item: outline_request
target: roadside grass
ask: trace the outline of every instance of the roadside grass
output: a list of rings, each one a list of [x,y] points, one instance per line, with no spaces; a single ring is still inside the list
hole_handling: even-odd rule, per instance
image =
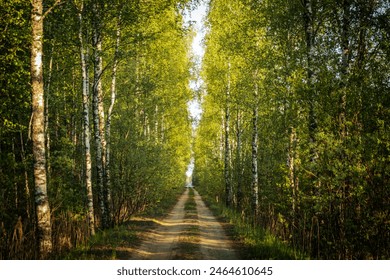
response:
[[[104,260],[127,259],[131,257],[131,250],[137,247],[145,233],[158,226],[158,219],[167,215],[177,202],[179,196],[184,192],[185,188],[176,188],[178,189],[173,189],[171,195],[166,195],[156,203],[147,208],[144,212],[137,215],[146,219],[133,219],[113,228],[104,230],[98,230],[94,236],[90,238],[87,243],[78,246],[56,257],[57,259],[72,260]]]
[[[124,257],[130,253],[120,249],[122,248],[135,247],[139,241],[139,237],[136,232],[142,227],[127,221],[127,223],[113,228],[102,231],[98,231],[95,236],[91,237],[87,244],[79,246],[62,256],[61,259],[95,260],[112,260]]]
[[[186,211],[186,215],[189,214],[193,213],[197,213],[196,204],[194,198],[194,190],[191,188],[189,188],[189,196],[184,206],[184,210]]]
[[[204,196],[204,199],[208,206],[217,218],[229,224],[224,226],[227,232],[235,242],[235,246],[239,253],[241,259],[265,259],[270,260],[274,259],[279,260],[287,260],[308,259],[308,256],[294,249],[285,242],[276,237],[266,230],[258,226],[254,226],[249,222],[241,217],[241,215],[234,210],[230,209],[223,205],[217,203],[211,199]]]

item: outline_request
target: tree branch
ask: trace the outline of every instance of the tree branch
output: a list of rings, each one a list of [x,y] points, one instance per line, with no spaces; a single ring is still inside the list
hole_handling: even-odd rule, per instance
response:
[[[53,9],[61,4],[65,3],[61,1],[63,0],[56,0],[56,2],[52,5],[54,6],[51,6],[48,10],[47,9],[43,15],[43,20]]]

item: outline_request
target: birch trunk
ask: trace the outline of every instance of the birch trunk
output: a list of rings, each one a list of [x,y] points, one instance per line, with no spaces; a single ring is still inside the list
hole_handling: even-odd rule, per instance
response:
[[[116,81],[117,71],[119,60],[119,52],[121,29],[121,10],[119,13],[118,20],[116,36],[116,42],[114,58],[112,73],[111,88],[111,101],[110,106],[108,112],[106,124],[106,159],[105,174],[106,178],[107,198],[109,205],[110,213],[112,213],[111,183],[110,160],[111,160],[110,156],[111,148],[111,120],[114,106],[116,99]]]
[[[227,88],[226,93],[225,116],[225,120],[224,129],[225,127],[224,135],[225,140],[224,163],[224,172],[225,184],[226,202],[226,206],[231,208],[233,200],[233,195],[231,182],[230,175],[230,136],[229,138],[230,130],[230,89],[231,85],[230,76],[230,63],[229,61],[228,67]]]
[[[50,147],[51,141],[50,137],[49,124],[49,98],[51,85],[52,75],[53,56],[54,50],[54,44],[51,51],[51,54],[49,64],[49,71],[48,75],[46,88],[45,93],[45,125],[46,145],[47,166],[47,184],[49,185],[50,181],[51,171],[51,158]]]
[[[287,159],[288,161],[288,165],[289,173],[288,171],[289,181],[290,187],[292,191],[292,200],[293,222],[293,226],[295,226],[295,222],[296,212],[298,201],[298,186],[296,182],[295,175],[295,167],[296,149],[297,137],[296,133],[296,129],[293,127],[290,128],[289,137],[289,143]]]
[[[314,108],[315,98],[314,94],[313,83],[314,73],[312,64],[313,52],[314,41],[315,37],[313,23],[313,13],[312,0],[304,0],[304,26],[305,30],[306,50],[307,68],[306,72],[307,78],[307,85],[309,93],[307,98],[309,107],[309,125],[308,123],[310,141],[312,145],[311,150],[311,161],[314,162],[317,156],[314,148],[314,144],[316,141],[315,132],[317,128],[317,124],[315,116]]]
[[[102,50],[102,44],[101,29],[99,7],[95,0],[93,7],[94,17],[93,44],[94,50],[94,72],[93,95],[93,100],[92,104],[93,110],[94,135],[96,147],[96,159],[97,179],[97,183],[99,202],[101,213],[101,223],[103,228],[107,228],[109,224],[106,204],[106,191],[104,185],[104,167],[105,163],[104,152],[104,130],[102,121],[104,121],[102,90],[101,75],[102,77],[102,58],[101,54]]]
[[[32,12],[31,16],[32,30],[31,63],[31,68],[32,112],[33,116],[32,121],[32,138],[33,148],[34,168],[35,200],[37,220],[37,231],[38,253],[40,259],[44,259],[48,257],[52,250],[51,228],[50,209],[47,191],[46,153],[45,145],[44,102],[43,66],[42,62],[43,52],[43,11],[42,0],[32,0]]]
[[[82,82],[83,118],[84,134],[85,170],[85,184],[87,195],[87,212],[89,231],[91,236],[95,235],[95,227],[94,212],[93,201],[92,178],[92,170],[90,142],[90,134],[89,111],[89,90],[88,67],[88,48],[87,50],[84,43],[83,26],[83,20],[82,16],[83,10],[83,1],[79,15],[79,22],[80,26],[79,29],[80,51],[82,74]]]
[[[237,110],[237,118],[236,123],[237,123],[236,127],[237,145],[236,155],[237,173],[237,208],[240,212],[242,210],[243,190],[242,181],[243,177],[243,173],[242,154],[242,135],[243,131],[242,126],[242,113],[238,107]]]
[[[257,223],[259,205],[258,198],[258,188],[259,190],[258,181],[258,165],[257,161],[258,157],[258,124],[257,126],[258,120],[258,86],[256,82],[254,92],[255,102],[252,114],[252,139],[251,143],[252,157],[252,181],[251,185],[252,193],[252,197],[251,204],[254,216],[254,222]]]

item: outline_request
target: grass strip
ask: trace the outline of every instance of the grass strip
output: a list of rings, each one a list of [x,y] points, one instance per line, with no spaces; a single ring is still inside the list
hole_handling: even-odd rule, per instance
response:
[[[176,251],[176,254],[173,259],[188,260],[200,259],[201,254],[199,244],[199,237],[200,231],[198,223],[198,215],[196,205],[194,198],[194,192],[192,188],[190,188],[188,198],[184,206],[185,215],[184,216],[184,222],[188,223],[188,225],[182,233],[181,233]]]
[[[229,236],[233,239],[235,246],[239,253],[241,259],[269,259],[284,260],[307,259],[308,257],[304,254],[296,250],[266,230],[258,226],[254,226],[240,215],[236,210],[227,208],[224,204],[215,202],[213,199],[203,196],[204,200],[210,209],[218,219],[220,219],[223,225],[225,222],[225,230]]]

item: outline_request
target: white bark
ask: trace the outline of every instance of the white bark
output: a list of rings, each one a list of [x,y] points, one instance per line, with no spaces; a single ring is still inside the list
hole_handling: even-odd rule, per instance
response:
[[[237,110],[237,118],[236,122],[237,122],[236,128],[237,142],[236,161],[238,173],[237,171],[237,209],[241,210],[242,208],[243,191],[242,181],[244,173],[242,161],[242,135],[243,131],[242,124],[242,113],[238,107]]]
[[[229,138],[230,130],[230,90],[231,85],[230,70],[230,61],[228,65],[227,85],[226,96],[224,128],[225,128],[224,135],[225,142],[224,159],[224,171],[225,185],[226,201],[226,205],[231,208],[233,199],[233,192],[231,183],[230,166],[230,136]]]
[[[104,168],[105,164],[104,149],[105,148],[104,141],[104,118],[102,84],[101,80],[102,74],[102,58],[101,54],[102,50],[102,41],[99,8],[95,0],[93,7],[94,17],[93,44],[94,50],[94,72],[93,95],[93,113],[94,135],[96,146],[96,158],[97,180],[98,193],[100,210],[101,210],[101,222],[103,228],[107,228],[109,224],[106,199],[106,191],[104,185]]]
[[[295,175],[295,165],[296,151],[295,153],[296,148],[297,138],[296,131],[294,127],[291,127],[290,130],[289,135],[290,135],[289,139],[288,156],[287,154],[289,172],[288,172],[290,187],[292,191],[292,207],[294,219],[294,223],[295,221],[295,215],[297,206],[298,196],[298,186],[296,182]]]
[[[84,130],[85,170],[85,185],[87,193],[87,211],[88,223],[90,235],[95,235],[95,227],[94,212],[93,201],[92,178],[92,169],[90,141],[90,134],[89,111],[89,90],[88,67],[88,51],[85,46],[84,42],[83,27],[83,20],[82,16],[83,8],[83,2],[81,9],[79,13],[79,22],[80,26],[79,29],[80,51],[81,61],[82,75],[83,117]]]
[[[46,146],[47,166],[47,175],[48,185],[50,181],[51,167],[51,161],[50,146],[51,142],[49,128],[49,99],[51,83],[52,75],[53,55],[54,51],[54,47],[53,45],[51,52],[51,54],[49,64],[49,71],[48,75],[46,88],[45,93],[45,126]]]
[[[32,12],[31,16],[32,26],[31,68],[32,98],[32,110],[33,114],[32,125],[32,136],[33,148],[34,168],[35,200],[37,220],[37,235],[39,258],[43,259],[48,257],[52,250],[51,229],[50,209],[47,191],[46,155],[45,147],[44,100],[43,67],[42,61],[43,45],[43,33],[42,0],[32,0]]]
[[[111,88],[111,101],[108,112],[106,124],[106,159],[105,174],[106,178],[107,198],[110,208],[110,213],[112,213],[112,209],[111,186],[111,174],[110,170],[111,156],[111,120],[114,106],[116,99],[116,81],[117,71],[119,60],[119,51],[121,31],[121,10],[118,16],[118,20],[116,36],[116,42],[114,58],[112,73]]]
[[[258,157],[258,104],[258,86],[256,81],[255,85],[254,98],[255,98],[253,111],[252,114],[252,140],[251,144],[252,156],[252,181],[251,185],[252,191],[252,199],[251,204],[254,216],[256,222],[258,215],[259,202],[258,201],[258,191],[259,187],[258,182],[258,165],[257,161]]]

